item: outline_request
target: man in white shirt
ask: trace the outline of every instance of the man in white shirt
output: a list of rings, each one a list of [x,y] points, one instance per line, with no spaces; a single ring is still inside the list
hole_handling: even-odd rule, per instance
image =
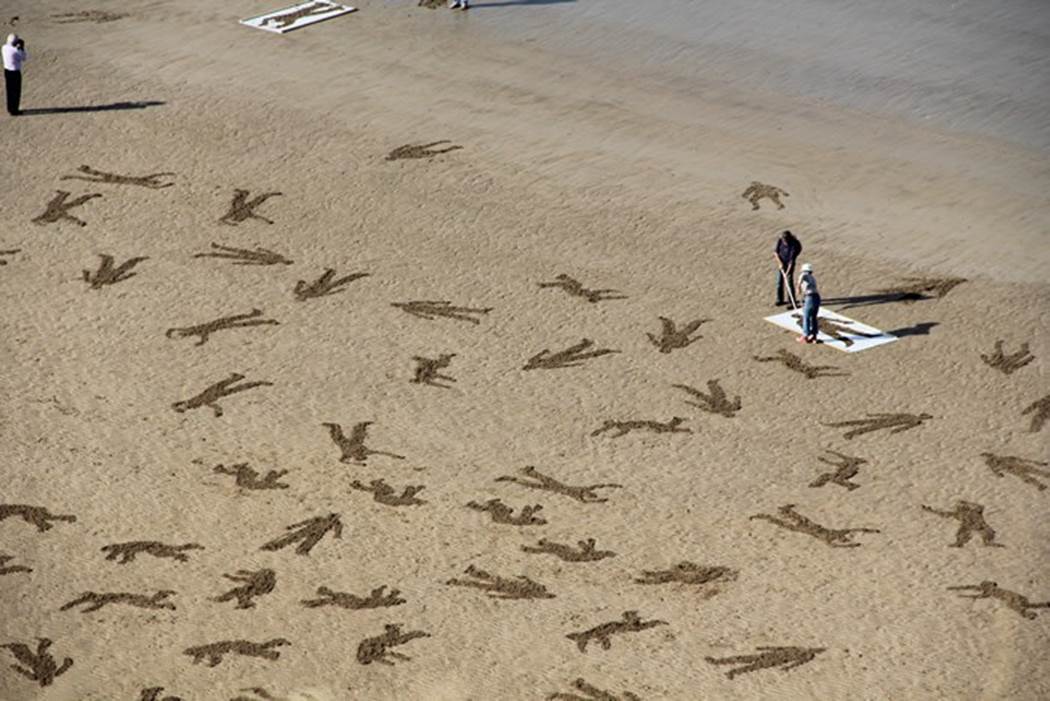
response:
[[[10,115],[15,116],[20,114],[20,104],[22,81],[22,67],[27,58],[24,41],[15,34],[10,34],[1,50],[4,72],[7,109]]]

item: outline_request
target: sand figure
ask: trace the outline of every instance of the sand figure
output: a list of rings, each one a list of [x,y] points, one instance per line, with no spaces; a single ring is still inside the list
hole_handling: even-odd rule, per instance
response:
[[[482,315],[490,313],[494,308],[476,308],[452,306],[450,301],[411,301],[402,303],[392,303],[391,306],[401,309],[411,315],[427,320],[434,320],[438,317],[443,317],[475,324],[480,324],[480,320],[473,315]]]
[[[872,338],[878,338],[883,334],[863,332],[851,326],[857,322],[849,320],[832,319],[828,317],[817,317],[818,332],[831,337],[833,340],[842,342],[845,348],[849,348],[855,344],[853,337]],[[801,311],[791,315],[800,329],[803,328]]]
[[[662,353],[669,353],[673,350],[684,348],[701,339],[700,334],[694,337],[690,336],[704,323],[711,321],[711,319],[698,319],[688,323],[680,329],[676,328],[675,322],[668,318],[661,316],[657,318],[662,322],[662,328],[660,336],[656,336],[650,333],[646,334],[652,344]]]
[[[421,631],[402,632],[400,624],[386,624],[384,633],[378,636],[366,638],[359,644],[356,657],[358,662],[364,666],[376,662],[388,665],[395,665],[395,660],[410,661],[410,657],[401,653],[392,651],[388,648],[402,645],[419,638],[431,637],[428,633]]]
[[[460,579],[454,578],[446,581],[446,585],[477,588],[487,592],[489,598],[509,600],[532,599],[551,599],[556,597],[550,593],[545,586],[524,576],[520,575],[510,578],[506,578],[492,574],[470,564],[464,573],[473,579]]]
[[[859,435],[876,431],[890,429],[891,434],[900,433],[919,426],[925,421],[933,418],[933,416],[925,413],[918,414],[896,413],[875,413],[867,412],[868,418],[855,420],[827,423],[822,425],[830,427],[846,427],[853,426],[857,427],[844,434],[842,438],[851,439]]]
[[[148,259],[148,257],[133,257],[114,268],[114,257],[106,254],[99,254],[101,261],[96,271],[82,269],[82,279],[89,284],[90,289],[100,289],[104,286],[112,285],[123,281],[138,274],[131,271],[137,264]]]
[[[194,344],[198,346],[205,344],[212,333],[220,330],[250,327],[264,325],[279,325],[278,321],[271,319],[258,319],[265,313],[258,309],[253,308],[251,312],[224,317],[205,323],[193,326],[168,329],[165,333],[165,338],[185,338],[191,336],[197,336],[199,340]]]
[[[883,335],[880,333],[870,333],[861,331],[853,327],[856,322],[825,317],[817,317],[818,331],[832,337],[834,340],[841,341],[847,348],[853,346],[855,342],[852,337],[871,338],[878,338]]]
[[[6,256],[10,256],[19,253],[23,249],[8,249],[4,250],[0,250],[0,267],[7,265],[9,261],[5,259]]]
[[[464,148],[458,145],[453,145],[439,149],[435,147],[451,143],[449,140],[440,140],[425,144],[409,144],[398,147],[394,149],[386,156],[385,160],[392,161],[406,159],[429,159],[438,155]]]
[[[115,21],[129,16],[125,13],[117,13],[98,10],[89,10],[85,11],[54,14],[50,16],[60,24],[87,22],[102,24]]]
[[[912,302],[927,299],[930,294],[936,298],[942,298],[955,287],[968,281],[966,279],[953,277],[941,278],[908,277],[897,287],[878,290],[880,294],[897,296],[899,302]]]
[[[921,506],[922,510],[942,517],[956,519],[959,523],[955,542],[948,546],[960,548],[969,542],[975,533],[980,535],[983,545],[987,547],[1006,547],[1003,545],[995,542],[996,532],[985,522],[983,505],[963,500],[957,500],[954,509],[950,511],[939,510],[925,505]]]
[[[362,278],[369,277],[370,273],[364,272],[352,273],[340,278],[335,278],[335,270],[327,267],[324,272],[318,279],[311,283],[301,280],[297,281],[293,291],[296,300],[301,301],[335,294],[345,291],[345,285]]]
[[[813,365],[806,363],[801,357],[781,348],[775,355],[766,357],[758,356],[753,356],[753,359],[759,362],[781,362],[789,369],[804,374],[807,379],[814,379],[822,377],[837,377],[848,376],[849,372],[830,372],[838,369],[837,366],[823,365]]]
[[[999,370],[1008,375],[1032,362],[1036,358],[1031,353],[1027,342],[1021,344],[1017,353],[1006,355],[1003,350],[1004,340],[996,340],[994,348],[994,352],[990,354],[979,354],[982,361],[989,366]]]
[[[191,550],[203,550],[204,546],[194,543],[179,545],[169,545],[156,541],[133,541],[122,543],[112,544],[102,547],[101,551],[107,553],[105,560],[113,560],[120,564],[127,564],[134,561],[138,554],[144,553],[157,558],[165,558],[172,559],[178,562],[189,562],[189,557],[184,552]]]
[[[328,606],[334,606],[346,609],[356,610],[392,607],[406,603],[406,600],[400,597],[400,589],[391,589],[388,593],[385,585],[372,589],[368,597],[359,597],[350,593],[335,591],[324,586],[318,587],[317,592],[318,598],[314,599],[301,601],[302,605],[309,608],[316,608]]]
[[[253,250],[225,246],[212,242],[211,246],[214,250],[209,253],[194,254],[192,258],[218,258],[232,260],[234,265],[262,266],[277,265],[291,265],[295,262],[277,253],[265,248],[257,247]]]
[[[552,492],[566,496],[582,503],[603,503],[609,500],[599,497],[595,490],[603,488],[622,488],[622,485],[613,483],[603,483],[579,486],[571,486],[541,473],[534,466],[526,466],[519,471],[530,480],[514,476],[501,476],[494,480],[498,482],[512,482],[533,489]]]
[[[1050,601],[1039,603],[1032,603],[1027,597],[1012,591],[1000,588],[995,581],[985,580],[976,585],[949,586],[947,590],[958,591],[972,591],[972,594],[959,594],[962,598],[979,599],[990,598],[1000,600],[1010,609],[1016,612],[1023,617],[1030,620],[1037,618],[1037,613],[1028,609],[1041,608],[1050,608]]]
[[[70,214],[68,210],[82,205],[92,199],[102,197],[101,193],[95,193],[79,196],[67,202],[70,192],[58,190],[56,195],[48,204],[44,213],[34,218],[31,222],[41,225],[56,223],[66,220],[76,224],[81,227],[86,226],[86,222]]]
[[[635,430],[644,430],[656,433],[693,433],[692,429],[680,428],[681,424],[688,419],[680,417],[673,417],[668,422],[661,422],[650,420],[631,420],[625,421],[605,420],[602,426],[591,433],[592,438],[608,431],[615,431],[611,438],[621,437]]]
[[[0,521],[13,517],[19,517],[28,524],[35,526],[40,533],[52,529],[52,522],[76,522],[76,517],[72,515],[58,515],[50,513],[47,508],[34,506],[15,504],[0,504]]]
[[[546,539],[540,539],[536,546],[523,545],[521,548],[524,552],[534,554],[551,554],[567,562],[591,562],[617,556],[615,552],[607,550],[596,550],[596,539],[588,538],[577,542],[577,549],[570,545],[553,542]]]
[[[1032,416],[1029,427],[1029,432],[1035,433],[1041,430],[1050,417],[1050,394],[1034,402],[1028,406],[1022,411],[1022,415],[1027,415],[1032,412]]]
[[[275,662],[280,656],[280,651],[273,648],[290,645],[290,641],[282,638],[276,638],[264,642],[256,643],[245,640],[238,640],[220,641],[215,643],[187,648],[183,653],[193,658],[193,664],[205,663],[210,667],[215,667],[222,663],[226,654],[235,654],[243,656],[255,657]]]
[[[711,380],[706,383],[710,394],[705,394],[695,388],[681,384],[675,384],[671,386],[685,391],[700,401],[699,402],[685,401],[688,405],[696,407],[706,412],[720,415],[729,418],[733,418],[742,406],[739,395],[735,396],[733,400],[729,401],[725,391],[721,388],[718,380]]]
[[[276,196],[282,196],[282,192],[269,192],[258,195],[250,200],[247,198],[251,191],[239,189],[235,189],[233,199],[229,209],[218,221],[223,224],[234,226],[249,219],[257,219],[269,224],[274,224],[272,220],[255,213],[254,210],[270,198]]]
[[[365,446],[364,442],[367,436],[368,427],[375,422],[368,421],[355,424],[349,437],[345,436],[341,425],[333,423],[322,423],[328,430],[331,438],[341,450],[340,462],[347,463],[366,464],[369,456],[378,455],[400,460],[405,460],[404,456],[384,451],[373,450]]]
[[[183,701],[182,697],[179,697],[168,695],[161,697],[160,694],[164,692],[164,687],[150,687],[141,689],[139,700],[137,701]]]
[[[222,407],[218,404],[219,400],[230,395],[252,389],[261,386],[272,386],[273,382],[263,381],[246,382],[238,386],[237,383],[246,378],[238,373],[232,373],[228,378],[214,383],[198,394],[186,400],[181,400],[172,404],[172,408],[178,413],[183,413],[189,410],[205,407],[212,408],[215,417],[221,417],[224,413]]]
[[[325,14],[335,9],[332,4],[326,1],[321,1],[306,6],[295,11],[268,17],[259,25],[262,26],[271,25],[275,29],[283,29],[293,25],[299,20],[313,16]]]
[[[0,576],[16,573],[32,573],[32,568],[21,565],[7,565],[8,562],[13,561],[15,557],[0,553]]]
[[[1050,463],[1037,461],[1013,456],[1001,456],[986,452],[981,454],[985,459],[987,465],[997,477],[1003,477],[1007,474],[1011,474],[1042,491],[1047,489],[1047,486],[1034,477],[1050,478],[1050,470],[1043,470],[1038,468],[1050,466]]]
[[[778,187],[766,184],[756,181],[751,181],[749,187],[743,192],[741,196],[752,204],[752,210],[758,210],[760,207],[759,202],[761,199],[768,198],[776,205],[778,209],[784,209],[784,205],[780,200],[780,196],[788,197],[789,193]]]
[[[861,528],[829,529],[796,512],[794,504],[788,504],[778,508],[779,517],[766,514],[758,514],[750,516],[748,520],[766,520],[785,529],[808,535],[821,540],[831,547],[860,547],[860,543],[853,542],[853,533],[880,533],[879,529]]]
[[[590,303],[597,303],[601,301],[627,299],[625,295],[619,294],[619,290],[609,289],[592,289],[584,288],[580,282],[565,274],[558,274],[553,282],[544,282],[537,285],[541,288],[560,288],[572,296],[577,296],[583,298]]]
[[[417,356],[412,358],[417,364],[413,379],[409,382],[420,384],[425,384],[441,388],[450,388],[450,386],[441,382],[456,382],[455,378],[443,374],[439,371],[449,366],[456,353],[441,354],[435,359]]]
[[[617,695],[599,688],[588,683],[582,678],[576,678],[572,684],[573,689],[586,695],[581,695],[574,693],[552,693],[546,697],[546,701],[642,701],[641,697],[630,692],[625,692],[621,695]]]
[[[581,652],[585,652],[590,641],[597,641],[603,650],[611,649],[611,636],[615,634],[622,634],[632,632],[638,632],[662,625],[668,625],[667,621],[657,620],[643,621],[639,616],[637,611],[629,610],[622,613],[622,620],[605,623],[594,627],[585,631],[567,634],[567,638],[574,641]]]
[[[240,691],[249,692],[252,696],[239,695],[229,700],[231,701],[265,701],[291,701],[286,697],[278,697],[271,694],[264,688],[260,687],[247,687],[239,689]]]
[[[686,561],[682,561],[665,570],[643,570],[641,576],[634,579],[635,584],[650,585],[659,585],[675,583],[700,586],[734,581],[738,575],[737,571],[727,567],[719,566],[704,566]]]
[[[82,604],[89,604],[86,608],[82,609],[80,613],[87,613],[96,611],[109,604],[119,604],[148,609],[161,609],[176,610],[175,604],[166,600],[177,592],[170,590],[159,590],[155,593],[150,595],[119,592],[108,592],[104,593],[90,592],[84,592],[77,598],[63,605],[59,610],[66,611]]]
[[[289,546],[299,540],[295,553],[306,556],[330,530],[334,538],[341,539],[342,529],[340,514],[332,513],[326,516],[316,517],[292,524],[286,527],[287,534],[265,544],[259,549],[269,551],[276,551]]]
[[[210,600],[221,603],[237,599],[236,609],[249,609],[255,607],[255,598],[271,593],[276,585],[276,573],[271,569],[265,568],[254,571],[240,569],[234,574],[223,574],[224,578],[234,582],[244,583]]]
[[[367,486],[358,480],[353,480],[350,484],[351,488],[358,490],[372,493],[375,502],[395,507],[424,505],[425,501],[414,496],[424,489],[424,485],[411,485],[404,487],[400,495],[396,494],[395,488],[387,484],[382,478],[371,480]]]
[[[167,172],[155,173],[143,176],[125,176],[96,170],[86,165],[81,165],[77,170],[84,175],[66,175],[59,178],[61,180],[73,179],[84,180],[89,182],[128,185],[136,185],[152,189],[160,189],[172,186],[174,183],[162,183],[157,179],[175,175],[175,173]]]
[[[60,665],[56,664],[56,660],[48,651],[53,642],[49,639],[45,638],[39,638],[35,653],[27,645],[20,643],[9,643],[0,646],[8,649],[19,664],[12,664],[10,668],[43,687],[48,686],[54,682],[55,678],[65,673],[73,664],[73,659],[66,657]]]
[[[784,672],[812,661],[819,654],[827,650],[824,648],[809,648],[789,646],[784,647],[772,646],[760,646],[755,649],[762,652],[755,654],[734,656],[722,658],[704,657],[706,661],[714,665],[741,665],[725,674],[730,680],[736,676],[765,669],[778,667]]]
[[[585,338],[579,343],[564,350],[552,353],[549,349],[545,349],[539,353],[529,358],[522,370],[547,369],[557,369],[580,366],[583,361],[609,354],[619,353],[620,351],[609,349],[586,350],[595,345],[593,341]]]
[[[466,504],[467,507],[477,511],[490,513],[493,522],[502,524],[518,526],[545,525],[547,521],[541,517],[534,515],[543,509],[542,505],[523,506],[518,516],[513,515],[513,508],[502,503],[501,499],[490,499],[483,503],[471,501]]]
[[[813,488],[818,488],[830,483],[844,487],[850,491],[860,488],[861,485],[849,481],[858,474],[860,465],[867,464],[867,460],[857,457],[849,456],[826,448],[825,452],[835,456],[838,460],[831,460],[825,457],[818,457],[819,461],[837,468],[834,472],[824,472],[808,485]]]
[[[287,474],[289,470],[269,470],[266,475],[260,478],[260,474],[246,463],[239,463],[228,467],[222,464],[216,465],[213,469],[214,473],[230,475],[235,477],[235,483],[237,487],[253,490],[287,489],[290,485],[280,482],[280,478]]]

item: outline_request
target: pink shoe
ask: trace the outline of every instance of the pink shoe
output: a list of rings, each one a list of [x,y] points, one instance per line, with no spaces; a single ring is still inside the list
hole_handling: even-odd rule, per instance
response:
[[[797,338],[797,342],[802,343],[807,343],[809,342],[806,336],[800,336]]]

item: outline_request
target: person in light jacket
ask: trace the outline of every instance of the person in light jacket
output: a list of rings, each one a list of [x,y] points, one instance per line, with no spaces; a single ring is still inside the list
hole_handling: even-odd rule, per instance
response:
[[[818,316],[821,299],[814,274],[812,264],[806,263],[802,265],[797,287],[797,296],[803,298],[802,325],[802,334],[798,340],[804,343],[816,343],[819,329]]]
[[[15,34],[10,34],[1,50],[4,72],[6,101],[8,113],[13,116],[17,116],[21,113],[20,108],[20,103],[22,88],[22,67],[27,58],[24,41]]]

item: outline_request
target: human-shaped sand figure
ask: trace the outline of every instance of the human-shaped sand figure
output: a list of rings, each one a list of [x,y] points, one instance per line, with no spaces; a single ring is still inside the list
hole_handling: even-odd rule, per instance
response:
[[[760,653],[749,655],[741,655],[722,658],[705,657],[706,662],[716,665],[742,665],[729,671],[725,674],[730,680],[739,675],[770,668],[779,667],[784,672],[812,661],[819,654],[824,652],[827,648],[813,648],[793,647],[761,646],[756,648]]]
[[[1033,486],[1042,491],[1047,490],[1047,486],[1036,477],[1050,478],[1050,470],[1039,469],[1050,466],[1050,463],[1027,459],[1014,456],[1001,456],[986,452],[981,454],[990,470],[998,477],[1003,477],[1008,474],[1016,476],[1023,482]]]
[[[784,209],[784,204],[781,202],[780,197],[788,197],[789,193],[778,187],[762,183],[758,181],[751,181],[749,187],[743,192],[741,196],[752,204],[752,210],[758,210],[760,200],[768,198],[776,205],[778,209]]]
[[[977,599],[995,599],[1003,602],[1006,606],[1026,619],[1036,619],[1037,613],[1029,609],[1042,608],[1050,608],[1050,601],[1038,603],[1032,603],[1027,597],[1012,591],[1000,588],[995,581],[985,580],[976,585],[949,586],[948,590],[964,592],[974,592],[958,595],[964,598]]]
[[[963,500],[958,500],[953,510],[947,511],[936,509],[923,504],[921,508],[925,511],[946,518],[951,518],[960,521],[955,542],[948,547],[961,548],[971,540],[974,534],[980,535],[983,545],[989,547],[1006,547],[1003,545],[995,542],[996,532],[987,523],[984,517],[984,509],[983,505]]]

